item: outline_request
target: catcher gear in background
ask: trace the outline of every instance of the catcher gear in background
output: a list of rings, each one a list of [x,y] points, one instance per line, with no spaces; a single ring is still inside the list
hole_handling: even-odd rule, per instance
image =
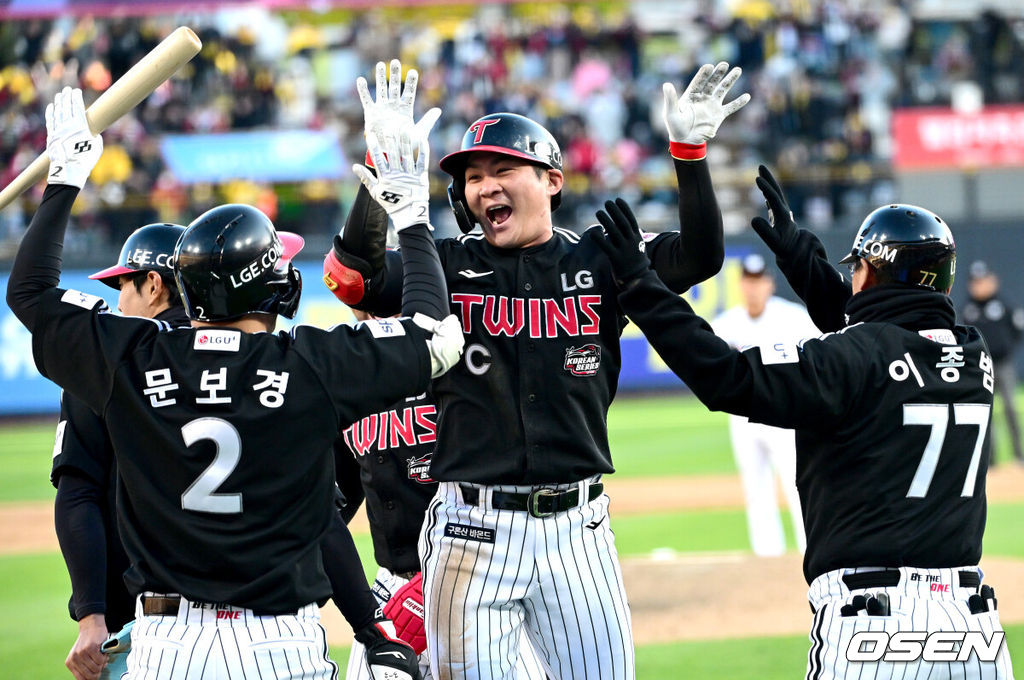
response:
[[[469,153],[480,151],[497,153],[524,159],[550,169],[562,170],[562,156],[558,143],[548,130],[535,121],[520,115],[505,112],[487,115],[471,124],[463,138],[460,150],[446,155],[439,163],[441,169],[453,177],[448,189],[449,200],[460,228],[465,234],[472,230],[476,221],[470,212],[465,199],[464,171]],[[551,211],[556,210],[560,204],[560,192],[551,197]]]
[[[874,266],[879,284],[900,283],[947,294],[952,287],[955,271],[955,243],[951,231],[942,219],[927,209],[907,204],[894,204],[877,208],[865,218],[858,231],[851,251],[839,264],[850,264],[861,258]]]
[[[89,279],[98,280],[115,289],[119,288],[119,276],[140,271],[156,271],[160,273],[173,274],[173,259],[176,243],[185,229],[185,226],[169,223],[157,223],[141,227],[133,232],[124,243],[119,256],[117,264],[90,275]]]
[[[355,632],[354,638],[365,646],[365,658],[374,680],[421,680],[417,656],[409,645],[397,637],[392,622],[384,619],[370,624]]]
[[[421,654],[427,649],[424,625],[424,609],[422,587],[422,572],[418,572],[415,576],[399,589],[383,607],[383,613],[393,622],[398,636],[412,647],[417,654]]]
[[[189,318],[202,321],[228,321],[250,313],[279,314],[291,319],[296,312],[301,292],[301,276],[289,260],[302,249],[303,241],[298,235],[276,231],[270,219],[255,207],[239,204],[228,204],[208,210],[190,224],[180,238],[175,249],[175,277]]]
[[[65,87],[46,108],[45,117],[47,132],[47,154],[50,160],[47,183],[70,185],[82,189],[103,151],[103,141],[101,135],[93,135],[89,128],[81,89]]]

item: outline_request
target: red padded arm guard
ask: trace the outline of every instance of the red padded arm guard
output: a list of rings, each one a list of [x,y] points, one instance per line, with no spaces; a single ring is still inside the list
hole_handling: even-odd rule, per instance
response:
[[[336,252],[332,248],[325,257],[323,268],[323,280],[328,289],[341,301],[348,305],[358,304],[365,296],[366,281],[363,273],[344,264],[339,260]]]
[[[422,588],[422,572],[418,572],[410,581],[397,590],[388,602],[383,606],[383,612],[394,624],[398,637],[411,646],[418,655],[427,649],[424,624],[424,610]]]

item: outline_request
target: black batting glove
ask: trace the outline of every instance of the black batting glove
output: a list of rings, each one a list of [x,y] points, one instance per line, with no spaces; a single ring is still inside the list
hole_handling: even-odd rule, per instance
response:
[[[610,261],[616,281],[622,289],[632,281],[643,275],[650,267],[650,262],[645,253],[645,243],[642,238],[636,219],[629,205],[620,197],[614,201],[605,201],[605,210],[596,212],[596,216],[603,228],[603,232],[593,228],[589,232],[594,243],[604,251]]]
[[[372,680],[422,680],[418,664],[418,657],[412,647],[397,637],[393,622],[385,618],[379,619],[355,632],[355,639],[365,647],[365,658]]]
[[[752,218],[751,226],[770,249],[778,256],[785,257],[791,254],[797,243],[798,230],[794,218],[779,184],[765,165],[759,165],[759,176],[755,181],[758,188],[764,195],[769,212],[769,220],[759,217]]]

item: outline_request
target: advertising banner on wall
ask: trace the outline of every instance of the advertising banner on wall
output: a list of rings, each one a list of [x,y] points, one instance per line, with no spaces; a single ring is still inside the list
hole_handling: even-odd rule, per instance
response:
[[[1024,105],[989,106],[976,113],[959,113],[947,108],[919,108],[898,110],[893,113],[892,126],[894,147],[893,164],[897,169],[906,170],[1024,166]]]

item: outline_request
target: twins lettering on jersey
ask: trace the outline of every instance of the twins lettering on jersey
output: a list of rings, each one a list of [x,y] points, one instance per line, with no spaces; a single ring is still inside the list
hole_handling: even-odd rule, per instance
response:
[[[466,334],[478,331],[495,337],[500,336],[514,337],[525,331],[533,338],[554,338],[563,335],[574,337],[579,336],[599,335],[600,315],[597,309],[601,302],[601,295],[566,296],[560,300],[551,298],[525,298],[452,292],[451,297],[455,313],[459,316]]]
[[[343,437],[346,444],[355,455],[363,456],[372,451],[381,452],[391,449],[404,448],[436,442],[436,406],[432,404],[422,404],[401,409],[394,409],[366,416],[344,430]],[[408,470],[410,479],[424,483],[433,482],[429,475],[430,455],[419,458],[413,458],[408,461]]]

